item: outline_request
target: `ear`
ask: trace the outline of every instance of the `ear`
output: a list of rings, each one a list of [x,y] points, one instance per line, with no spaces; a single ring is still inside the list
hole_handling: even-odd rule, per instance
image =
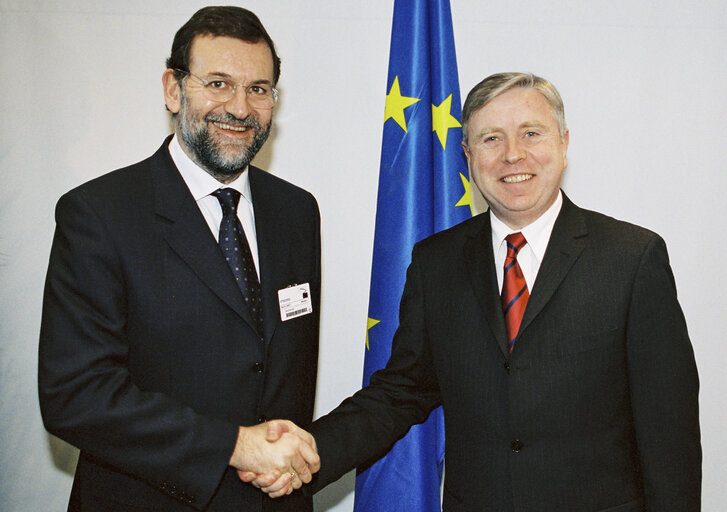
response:
[[[563,153],[563,154],[564,169],[567,168],[567,160],[566,156],[569,143],[569,131],[567,128],[562,139]]]
[[[470,152],[467,144],[463,141],[462,140],[461,144],[465,155],[469,163],[470,156]]]
[[[181,87],[178,80],[174,75],[174,70],[169,68],[164,71],[162,77],[163,89],[165,102],[168,110],[174,114],[179,113],[181,102]]]

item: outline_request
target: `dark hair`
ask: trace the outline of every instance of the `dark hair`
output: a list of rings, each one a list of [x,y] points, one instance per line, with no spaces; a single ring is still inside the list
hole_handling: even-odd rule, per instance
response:
[[[166,61],[167,68],[189,71],[189,53],[194,38],[199,35],[224,36],[230,37],[253,43],[265,41],[269,47],[272,55],[274,68],[273,84],[277,84],[280,73],[280,60],[277,54],[272,40],[256,15],[247,9],[231,6],[209,6],[198,10],[177,32],[174,38],[170,57]],[[174,72],[177,79],[182,78],[182,73]]]

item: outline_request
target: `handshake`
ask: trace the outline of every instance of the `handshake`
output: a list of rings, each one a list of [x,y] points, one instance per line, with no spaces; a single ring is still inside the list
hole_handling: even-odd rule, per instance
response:
[[[286,420],[273,420],[251,427],[240,427],[235,448],[229,462],[230,466],[236,468],[240,479],[253,485],[274,498],[289,494],[312,480],[312,474],[320,470],[320,461],[313,436],[290,421]]]

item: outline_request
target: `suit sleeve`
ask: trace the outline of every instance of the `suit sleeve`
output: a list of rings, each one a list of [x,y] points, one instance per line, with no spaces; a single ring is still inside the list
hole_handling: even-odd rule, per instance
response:
[[[145,392],[135,385],[128,370],[129,342],[126,336],[127,309],[125,284],[117,251],[112,245],[110,231],[85,199],[81,190],[62,197],[56,209],[56,227],[45,286],[39,350],[39,396],[44,425],[53,434],[122,471],[143,479],[160,490],[199,506],[206,504],[219,484],[235,444],[238,427],[201,414],[161,393]]]
[[[422,275],[416,262],[418,258],[416,246],[409,269],[400,305],[399,318],[400,322],[392,343],[392,352],[386,367],[376,372],[371,376],[369,385],[341,403],[338,407],[312,424],[309,430],[315,439],[321,459],[321,469],[311,486],[314,493],[356,467],[371,464],[386,454],[397,440],[404,436],[412,425],[425,421],[432,410],[442,402],[433,367],[432,356],[428,343]]]
[[[628,364],[633,414],[644,486],[646,508],[649,512],[680,511],[700,511],[701,490],[701,455],[698,401],[699,384],[696,365],[683,314],[677,300],[676,288],[664,242],[660,237],[654,237],[644,252],[635,278],[627,328]]]

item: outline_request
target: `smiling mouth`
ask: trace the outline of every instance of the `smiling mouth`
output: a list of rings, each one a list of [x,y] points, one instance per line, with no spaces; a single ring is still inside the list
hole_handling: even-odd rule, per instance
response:
[[[250,127],[239,125],[233,125],[225,123],[213,121],[212,124],[218,128],[223,130],[227,130],[237,132],[242,132],[247,131]]]
[[[535,175],[529,174],[518,174],[516,175],[512,175],[502,178],[502,181],[506,183],[520,183],[531,179]]]

